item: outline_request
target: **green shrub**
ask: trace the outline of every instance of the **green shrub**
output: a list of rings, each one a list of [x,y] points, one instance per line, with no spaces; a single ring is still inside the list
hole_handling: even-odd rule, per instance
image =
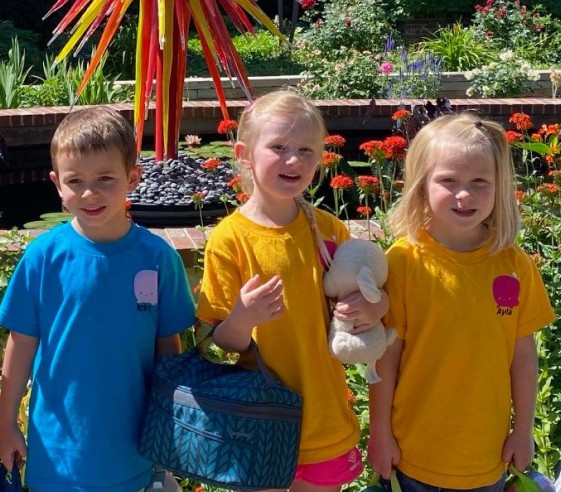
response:
[[[472,69],[491,61],[491,52],[486,44],[476,39],[472,30],[468,28],[463,27],[459,21],[450,26],[442,27],[438,29],[432,38],[425,39],[416,46],[420,51],[427,51],[439,57],[442,62],[442,67],[443,71],[463,71]]]
[[[465,73],[466,79],[472,81],[470,86],[466,92],[468,97],[477,96],[484,98],[518,97],[525,94],[531,93],[531,83],[539,79],[539,74],[530,67],[529,63],[513,54],[512,50],[506,50],[499,55],[499,59],[481,67]]]
[[[303,74],[307,77],[302,86],[303,91],[310,97],[319,98],[355,98],[370,97],[378,91],[377,79],[379,72],[379,62],[375,55],[383,51],[385,41],[390,37],[399,38],[398,34],[387,19],[384,2],[376,0],[334,0],[324,4],[323,12],[310,11],[307,16],[311,23],[308,29],[302,32],[296,46],[296,55],[305,67]]]
[[[254,76],[297,74],[301,72],[304,68],[294,56],[293,52],[288,45],[282,44],[279,39],[267,31],[257,29],[255,36],[238,34],[233,36],[232,41],[239,53],[249,75]],[[209,77],[208,69],[204,58],[200,41],[197,36],[188,40],[188,53],[187,76],[192,77]]]
[[[41,62],[43,57],[43,53],[39,47],[39,38],[38,34],[28,30],[16,28],[12,21],[4,21],[0,20],[0,61],[7,61],[11,47],[13,39],[17,39],[21,51],[24,52],[32,74],[37,70],[40,70]]]
[[[21,52],[17,38],[11,39],[11,47],[8,53],[8,57],[7,61],[0,61],[0,109],[17,108],[22,104],[22,99],[24,95],[24,83],[30,70],[25,68],[25,52]]]
[[[17,265],[18,262],[22,255],[26,244],[30,241],[30,237],[18,233],[17,228],[0,234],[0,302],[1,302],[10,278]],[[5,345],[8,331],[0,325],[0,354],[4,353]]]
[[[477,5],[472,24],[470,28],[476,39],[487,44],[495,51],[510,49],[530,63],[542,63],[553,58],[559,60],[558,50],[559,34],[560,23],[555,20],[540,6],[530,9],[516,1],[508,0],[495,0],[490,5]]]

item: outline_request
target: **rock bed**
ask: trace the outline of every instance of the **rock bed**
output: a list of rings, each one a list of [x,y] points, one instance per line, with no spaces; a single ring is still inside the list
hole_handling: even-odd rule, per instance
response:
[[[205,193],[204,204],[222,204],[221,197],[226,196],[230,200],[235,198],[235,193],[228,184],[234,175],[230,165],[222,160],[218,167],[212,170],[206,170],[202,166],[206,159],[191,156],[181,152],[176,159],[170,159],[162,163],[148,157],[141,157],[140,162],[143,168],[143,172],[140,183],[136,190],[128,195],[132,205],[175,206],[181,205],[186,206],[193,205],[193,193],[201,192]]]

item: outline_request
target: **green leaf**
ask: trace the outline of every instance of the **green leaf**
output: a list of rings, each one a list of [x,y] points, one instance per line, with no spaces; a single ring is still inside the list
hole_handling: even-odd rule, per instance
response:
[[[366,167],[370,167],[370,163],[369,162],[359,161],[347,161],[348,164],[352,167],[361,167],[359,168]]]

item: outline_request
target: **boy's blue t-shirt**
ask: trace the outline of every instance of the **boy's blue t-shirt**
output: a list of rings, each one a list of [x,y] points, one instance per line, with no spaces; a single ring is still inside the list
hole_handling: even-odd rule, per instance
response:
[[[194,307],[181,258],[164,240],[141,227],[133,225],[125,237],[113,243],[95,243],[80,235],[69,222],[39,236],[29,244],[12,277],[0,308],[0,324],[15,332],[40,338],[34,366],[28,437],[26,483],[31,489],[46,492],[102,490],[106,492],[134,492],[147,485],[150,479],[152,464],[139,455],[137,445],[148,385],[154,362],[156,339],[181,332],[194,323]]]

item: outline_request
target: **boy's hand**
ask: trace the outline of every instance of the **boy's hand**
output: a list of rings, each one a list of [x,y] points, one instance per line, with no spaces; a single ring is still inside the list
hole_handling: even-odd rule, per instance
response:
[[[24,437],[17,424],[11,425],[0,425],[0,434],[2,437],[0,440],[0,460],[7,470],[11,472],[15,460],[18,466],[22,466],[24,457],[27,455],[27,448]]]
[[[502,457],[504,463],[508,464],[512,463],[519,470],[524,471],[532,462],[534,454],[534,442],[531,433],[523,433],[513,430],[506,440],[503,446]]]
[[[276,319],[281,316],[284,312],[285,307],[282,295],[283,287],[282,281],[278,275],[272,277],[269,281],[262,283],[259,275],[255,275],[241,288],[240,295],[234,308],[230,316],[231,320],[237,324],[243,325],[251,327]]]
[[[376,436],[372,432],[368,444],[368,458],[373,470],[378,473],[384,478],[389,481],[392,469],[399,464],[401,452],[395,439],[391,433],[384,433],[384,435]]]
[[[385,291],[381,290],[382,296],[380,302],[376,303],[368,302],[364,297],[360,291],[354,292],[345,298],[340,300],[334,307],[333,316],[342,321],[348,321],[353,322],[354,327],[350,334],[357,334],[365,331],[371,328],[380,321],[387,312],[389,308],[389,302],[388,297]]]

